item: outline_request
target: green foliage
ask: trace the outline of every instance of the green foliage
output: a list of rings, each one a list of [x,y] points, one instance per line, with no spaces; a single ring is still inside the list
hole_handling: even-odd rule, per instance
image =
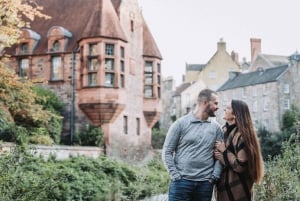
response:
[[[34,144],[50,145],[53,145],[54,143],[53,139],[49,136],[45,135],[38,135],[36,136],[31,136],[29,139],[29,143]]]
[[[0,189],[1,201],[9,201],[13,200],[24,201],[69,201],[73,200],[80,201],[136,201],[150,195],[164,193],[167,191],[168,183],[168,174],[163,167],[161,162],[158,157],[152,161],[147,165],[141,166],[134,166],[112,160],[102,156],[96,159],[81,156],[75,157],[71,157],[66,160],[57,160],[53,157],[46,161],[44,159],[32,156],[28,150],[18,146],[12,153],[5,154],[0,157]]]
[[[167,132],[161,129],[154,129],[156,128],[152,129],[152,147],[155,149],[162,149],[162,148],[166,135]]]
[[[99,146],[103,144],[103,131],[99,128],[95,126],[91,125],[86,125],[81,131],[75,134],[74,139],[74,144],[80,145],[83,146]]]
[[[291,134],[286,130],[278,133],[271,133],[268,131],[264,129],[260,129],[257,133],[260,139],[261,149],[264,160],[272,159],[273,158],[281,153],[281,149],[282,143],[288,139]]]
[[[283,201],[300,200],[300,149],[299,136],[293,135],[288,142],[284,142],[282,146],[282,154],[267,162],[266,167],[265,176],[263,182],[260,186],[255,186],[255,200],[264,200]]]
[[[283,125],[282,130],[292,128],[294,125],[299,119],[300,115],[298,108],[294,105],[292,105],[291,110],[287,110],[283,115]]]
[[[177,118],[176,115],[172,115],[171,118],[172,122],[175,122]]]
[[[54,112],[58,114],[60,113],[63,107],[63,103],[59,100],[56,94],[50,90],[40,86],[36,86],[35,85],[34,90],[38,97],[41,97],[35,101],[44,107],[44,109]]]
[[[299,120],[300,114],[298,109],[294,106],[292,106],[291,110],[288,110],[284,113],[283,118],[283,126],[282,131],[281,131],[277,133],[271,133],[265,129],[263,128],[259,129],[257,133],[260,139],[260,141],[262,153],[264,160],[272,159],[280,154],[282,150],[282,145],[284,142],[289,140],[291,136],[297,133],[299,133],[300,128],[299,124]]]
[[[36,103],[42,105],[44,110],[50,111],[58,116],[52,116],[48,123],[46,127],[45,127],[47,131],[48,132],[43,135],[49,135],[53,140],[56,144],[60,143],[63,124],[62,118],[60,116],[61,110],[62,112],[63,105],[62,101],[60,101],[55,93],[48,89],[38,86],[34,86],[34,90],[39,98],[36,99]]]
[[[60,141],[59,140],[62,128],[62,117],[56,112],[51,109],[57,107],[57,106],[50,108],[51,104],[51,100],[54,100],[53,96],[38,96],[34,89],[33,84],[27,80],[20,80],[16,74],[5,67],[0,63],[0,112],[4,114],[0,122],[6,125],[0,129],[0,140],[9,141],[18,143],[22,143],[28,141],[24,138],[34,135],[48,135],[52,137],[56,143]],[[40,104],[42,103],[47,103],[46,107]],[[23,136],[20,139],[20,129]]]
[[[53,129],[55,124],[57,129],[54,132],[58,131],[59,127],[56,123],[59,116],[48,110],[43,109],[41,105],[35,103],[38,98],[33,90],[33,86],[31,82],[27,80],[20,80],[20,79],[13,70],[8,69],[4,64],[7,60],[7,55],[1,55],[0,60],[0,140],[7,140],[19,143],[24,143],[29,139],[25,139],[31,134],[30,130],[38,130],[41,128]],[[30,27],[30,21],[34,20],[37,17],[48,19],[51,18],[41,12],[43,8],[39,6],[34,2],[29,1],[11,0],[0,0],[0,7],[1,18],[0,23],[0,31],[1,39],[0,48],[1,52],[5,48],[10,46],[18,42],[22,28],[26,27]],[[54,134],[52,129],[47,131],[53,136]],[[55,122],[53,125],[51,118]]]
[[[0,25],[0,34],[1,38],[0,49],[11,46],[18,41],[20,33],[20,29],[24,27],[29,27],[29,21],[33,21],[35,17],[41,17],[47,19],[50,17],[41,13],[43,8],[39,6],[34,2],[30,1],[10,0],[0,0],[0,10],[1,16]]]

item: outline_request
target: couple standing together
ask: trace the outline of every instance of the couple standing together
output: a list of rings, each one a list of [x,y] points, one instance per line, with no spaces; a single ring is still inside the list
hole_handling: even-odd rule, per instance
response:
[[[196,107],[193,111],[175,121],[167,133],[162,152],[162,157],[164,164],[170,175],[171,179],[169,190],[169,201],[211,201],[214,192],[214,199],[217,201],[253,201],[253,187],[254,183],[260,183],[264,174],[263,163],[258,139],[254,130],[250,114],[249,109],[246,103],[240,100],[232,100],[225,108],[223,117],[226,122],[223,128],[215,121],[211,121],[208,117],[215,117],[215,113],[218,109],[218,97],[216,92],[209,89],[203,89],[198,95]]]

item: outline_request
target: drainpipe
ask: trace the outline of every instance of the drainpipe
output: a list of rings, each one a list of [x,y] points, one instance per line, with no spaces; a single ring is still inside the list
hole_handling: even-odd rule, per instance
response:
[[[79,51],[79,49],[78,44],[77,44],[75,49],[72,52],[72,69],[71,84],[72,88],[71,99],[71,103],[70,120],[70,144],[73,145],[73,140],[75,132],[75,112],[76,114],[75,102],[76,94],[75,96],[76,86],[76,69],[75,71],[76,65],[76,53],[80,52]]]

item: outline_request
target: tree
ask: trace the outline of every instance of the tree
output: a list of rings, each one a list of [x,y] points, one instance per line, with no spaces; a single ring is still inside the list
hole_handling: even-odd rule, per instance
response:
[[[42,7],[38,6],[33,0],[0,0],[0,50],[2,53],[0,59],[0,109],[1,113],[5,113],[5,115],[1,115],[0,122],[6,127],[0,130],[0,138],[16,141],[23,141],[18,139],[23,139],[24,135],[35,133],[36,134],[50,134],[51,120],[56,119],[58,120],[62,118],[54,112],[44,109],[42,105],[37,103],[42,102],[38,100],[43,97],[39,97],[33,89],[33,82],[23,79],[22,81],[16,74],[5,66],[5,61],[6,57],[2,55],[4,48],[9,47],[18,42],[21,28],[25,27],[30,28],[30,21],[33,21],[35,17],[49,18],[50,17],[41,13]],[[20,137],[20,133],[25,134]]]
[[[21,32],[21,28],[26,27],[30,28],[30,21],[33,21],[35,17],[51,18],[46,15],[41,13],[43,8],[37,5],[34,0],[1,0],[0,3],[0,51],[7,47],[9,47],[17,42]]]

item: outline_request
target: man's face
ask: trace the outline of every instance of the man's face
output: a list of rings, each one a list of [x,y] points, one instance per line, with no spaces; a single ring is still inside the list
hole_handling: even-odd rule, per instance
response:
[[[216,116],[215,113],[218,109],[218,106],[219,100],[217,95],[213,94],[210,101],[208,102],[207,106],[206,111],[209,117],[214,117]]]

